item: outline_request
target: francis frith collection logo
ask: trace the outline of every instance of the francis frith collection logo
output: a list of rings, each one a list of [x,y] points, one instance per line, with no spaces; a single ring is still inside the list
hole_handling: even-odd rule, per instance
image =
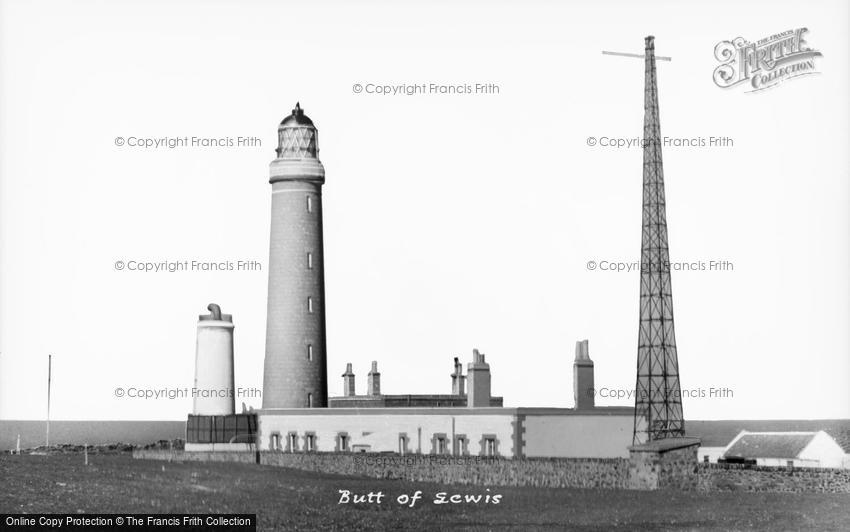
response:
[[[817,72],[814,58],[823,56],[820,52],[809,47],[805,39],[808,28],[799,28],[778,33],[751,43],[742,37],[718,43],[714,50],[715,58],[722,63],[714,70],[714,83],[721,88],[730,88],[746,83],[751,89],[745,92],[758,91],[774,87],[784,81]]]

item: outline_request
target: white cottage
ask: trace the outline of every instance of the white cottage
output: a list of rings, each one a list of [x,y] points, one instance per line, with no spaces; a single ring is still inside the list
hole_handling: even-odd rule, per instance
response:
[[[750,462],[755,461],[756,465],[774,466],[839,468],[848,466],[844,449],[825,431],[809,432],[755,432],[741,431],[729,444],[723,453],[722,460],[728,462]]]

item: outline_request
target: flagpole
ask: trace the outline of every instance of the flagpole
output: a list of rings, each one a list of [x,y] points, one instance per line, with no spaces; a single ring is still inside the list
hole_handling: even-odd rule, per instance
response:
[[[47,392],[47,409],[46,432],[46,446],[49,447],[50,420],[50,400],[51,384],[52,362],[52,355],[49,354],[48,361],[48,369]]]

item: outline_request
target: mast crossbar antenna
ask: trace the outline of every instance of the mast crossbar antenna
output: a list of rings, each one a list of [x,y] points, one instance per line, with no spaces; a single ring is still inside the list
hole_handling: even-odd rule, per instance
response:
[[[606,51],[602,51],[602,55],[620,56],[625,57],[631,57],[644,59],[645,55],[641,54],[637,54],[620,52]],[[672,61],[672,57],[660,56],[655,56],[655,60],[666,61]]]

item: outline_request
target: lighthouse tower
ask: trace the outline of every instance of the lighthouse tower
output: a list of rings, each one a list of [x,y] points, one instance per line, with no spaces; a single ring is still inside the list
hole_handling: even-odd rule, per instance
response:
[[[278,130],[277,158],[269,164],[272,193],[266,345],[264,368],[263,408],[302,408],[327,406],[327,378],[321,187],[324,183],[324,169],[318,157],[317,129],[297,103],[291,114],[282,121]]]

